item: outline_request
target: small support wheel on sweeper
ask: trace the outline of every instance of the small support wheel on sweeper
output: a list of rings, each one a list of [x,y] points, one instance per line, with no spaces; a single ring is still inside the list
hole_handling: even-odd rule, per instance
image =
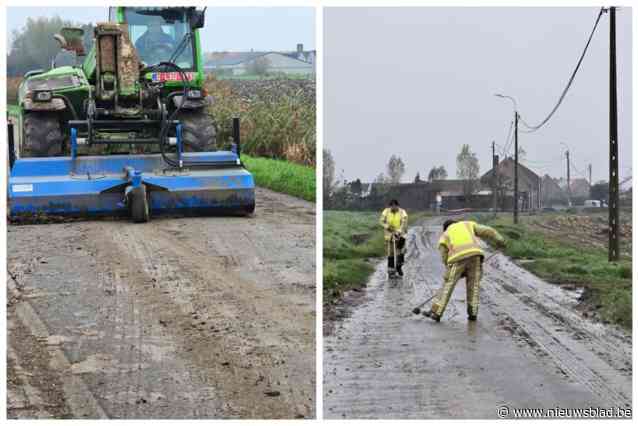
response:
[[[131,189],[128,195],[128,199],[129,209],[132,220],[136,223],[141,223],[148,222],[150,217],[150,211],[149,202],[146,191],[146,187],[144,185],[140,185]]]

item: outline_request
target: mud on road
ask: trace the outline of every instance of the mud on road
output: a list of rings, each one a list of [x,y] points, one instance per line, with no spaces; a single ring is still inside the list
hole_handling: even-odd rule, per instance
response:
[[[527,408],[548,408],[631,407],[632,376],[631,337],[618,328],[587,320],[576,310],[579,294],[542,281],[499,254],[484,265],[478,322],[467,322],[464,281],[459,281],[441,323],[436,323],[425,317],[411,314],[411,309],[441,288],[443,267],[436,245],[441,229],[440,221],[435,219],[410,229],[404,279],[390,282],[386,279],[384,263],[380,263],[358,302],[350,305],[347,317],[335,323],[324,340],[324,418],[497,418],[497,408],[506,404],[510,409]]]
[[[315,417],[315,212],[313,204],[258,188],[256,214],[252,217],[156,219],[146,224],[133,224],[126,221],[94,221],[39,225],[10,226],[8,236],[9,300],[8,313],[8,417],[215,418],[290,418]]]

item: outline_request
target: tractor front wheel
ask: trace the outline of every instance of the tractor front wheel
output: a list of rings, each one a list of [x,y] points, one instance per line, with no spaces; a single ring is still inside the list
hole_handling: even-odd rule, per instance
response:
[[[200,109],[196,110],[184,110],[180,111],[177,118],[182,123],[182,141],[184,145],[185,151],[195,152],[212,151],[216,151],[216,131],[214,123],[211,116],[207,114],[205,109]]]
[[[128,195],[128,201],[132,220],[136,223],[140,223],[149,222],[150,214],[149,202],[146,191],[146,188],[143,184],[139,186],[131,189],[131,191]]]
[[[63,155],[63,151],[64,137],[62,133],[59,118],[56,113],[48,112],[27,112],[24,116],[24,137],[21,149],[21,157],[40,157],[59,156]]]

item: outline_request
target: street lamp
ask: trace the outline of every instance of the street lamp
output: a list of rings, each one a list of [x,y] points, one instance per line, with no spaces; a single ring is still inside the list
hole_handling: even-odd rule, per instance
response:
[[[519,207],[518,204],[519,200],[518,191],[518,129],[518,119],[519,115],[517,111],[517,105],[516,101],[513,97],[496,93],[498,94],[493,95],[500,98],[508,99],[512,101],[514,110],[515,134],[515,151],[514,158],[515,156],[514,177],[514,201],[513,220],[514,224],[518,224],[518,211]]]
[[[513,104],[514,110],[517,111],[517,105],[516,100],[512,97],[510,96],[497,93],[493,95],[494,96],[511,100]]]

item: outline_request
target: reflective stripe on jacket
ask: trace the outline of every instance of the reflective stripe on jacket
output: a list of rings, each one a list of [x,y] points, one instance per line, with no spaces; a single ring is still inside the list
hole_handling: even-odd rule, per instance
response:
[[[439,246],[444,246],[447,251],[447,256],[446,263],[451,264],[472,256],[480,255],[484,255],[475,232],[476,223],[471,221],[462,221],[450,225],[440,238],[439,242]]]

